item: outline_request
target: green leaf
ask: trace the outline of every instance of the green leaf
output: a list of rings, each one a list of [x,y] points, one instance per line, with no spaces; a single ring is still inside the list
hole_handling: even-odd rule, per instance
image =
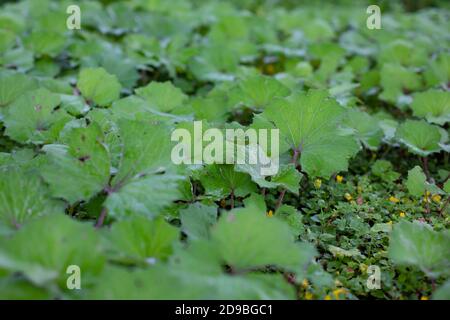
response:
[[[433,294],[433,300],[450,300],[450,280],[447,280],[444,284],[439,287]]]
[[[146,176],[129,180],[123,185],[121,185],[117,190],[113,189],[106,200],[105,205],[108,210],[108,214],[112,217],[120,219],[137,215],[141,215],[148,218],[152,218],[162,213],[162,210],[181,196],[178,186],[182,177],[169,174],[151,174]]]
[[[151,106],[159,110],[166,112],[170,111],[174,109],[183,105],[186,101],[187,97],[179,88],[175,87],[172,83],[168,82],[159,83],[157,82],[152,82],[145,87],[136,89],[136,94],[149,102]]]
[[[260,75],[256,75],[254,76],[250,76],[239,82],[239,86],[243,94],[242,98],[245,105],[249,107],[256,108],[263,108],[267,106],[275,97],[284,97],[290,95],[290,90],[280,82],[274,78]]]
[[[383,64],[381,71],[381,76],[380,83],[384,91],[380,95],[380,99],[396,104],[401,96],[403,95],[403,89],[416,90],[420,88],[420,77],[415,72],[400,65],[391,63],[386,63],[388,64]]]
[[[0,77],[0,107],[4,107],[15,100],[26,92],[37,88],[38,84],[36,80],[25,75],[20,73],[2,73]]]
[[[338,105],[336,101],[327,97],[327,91],[310,90],[308,93],[301,93],[295,94],[285,99],[279,99],[274,103],[267,107],[263,114],[265,118],[273,122],[280,131],[280,138],[286,141],[292,149],[300,152],[300,162],[302,166],[302,170],[312,176],[317,176],[330,177],[333,173],[347,169],[349,158],[355,154],[358,150],[358,145],[351,136],[342,135],[336,126],[344,113],[344,109]]]
[[[122,261],[141,262],[154,264],[161,260],[165,260],[171,255],[174,242],[178,239],[179,233],[178,229],[170,225],[161,218],[154,220],[149,220],[143,217],[137,216],[132,219],[116,222],[112,227],[110,231],[108,231],[107,238],[111,246],[118,256]]]
[[[450,92],[431,89],[427,91],[415,94],[413,104],[412,102],[411,107],[415,116],[420,117],[426,118],[428,122],[434,123],[442,125],[450,121]]]
[[[24,223],[31,219],[41,216],[57,212],[62,209],[59,202],[49,199],[47,190],[39,178],[34,174],[15,168],[2,168],[0,172],[0,223],[14,228],[18,228]]]
[[[396,135],[397,139],[406,146],[407,146],[410,151],[421,156],[425,157],[435,152],[439,152],[441,148],[440,149],[439,143],[441,140],[441,134],[438,127],[430,124],[424,121],[412,120],[406,120],[397,130]]]
[[[121,86],[116,76],[108,73],[102,68],[87,68],[81,70],[77,85],[80,91],[85,98],[92,101],[99,106],[107,106],[120,97]]]
[[[353,132],[354,137],[367,148],[371,150],[376,150],[379,146],[384,135],[382,130],[378,123],[378,120],[366,113],[358,110],[350,110],[347,114],[343,121],[343,126],[350,128]]]
[[[424,174],[422,169],[419,166],[415,166],[414,168],[408,171],[408,178],[406,182],[406,185],[410,194],[417,197],[423,196],[425,193],[426,187],[425,189],[426,178],[425,174]]]
[[[169,130],[162,124],[153,125],[142,121],[122,120],[118,121],[119,131],[123,145],[122,157],[120,162],[119,171],[113,180],[113,185],[115,186],[123,184],[127,181],[136,177],[159,172],[167,170],[173,166],[171,159],[171,147]]]
[[[53,57],[57,57],[56,56],[61,53],[64,48],[66,41],[66,37],[60,33],[52,32],[47,30],[45,31],[35,31],[31,33],[29,37],[26,38],[26,44],[27,48],[31,49],[37,56],[46,55]]]
[[[89,286],[102,269],[105,261],[99,246],[98,235],[90,224],[86,225],[61,214],[55,214],[46,216],[31,222],[22,228],[8,241],[0,246],[0,267],[12,272],[20,272],[35,285],[49,287],[53,284],[58,284],[61,289],[67,289],[66,283],[68,275],[66,271],[69,265],[77,265],[82,272],[81,283],[82,288]]]
[[[59,95],[52,93],[46,89],[41,88],[36,90],[27,92],[8,106],[4,121],[6,129],[6,134],[15,140],[24,143],[34,143],[38,144],[43,143],[53,142],[56,138],[62,127],[71,117],[62,110],[54,110],[61,102]]]
[[[423,223],[415,222],[413,223],[403,221],[393,227],[393,231],[391,235],[389,247],[389,256],[395,264],[404,265],[410,265],[418,267],[430,277],[434,278],[443,275],[448,275],[450,263],[450,252],[448,249],[448,244],[450,240],[450,233],[446,230],[439,232],[434,231],[431,227]]]
[[[447,180],[445,184],[444,183],[444,188],[443,188],[446,193],[450,193],[450,180]]]
[[[252,182],[250,176],[244,173],[236,172],[233,165],[219,165],[215,164],[205,166],[200,175],[200,180],[205,189],[207,195],[218,196],[216,197],[222,198],[231,194],[232,193],[236,196],[245,196],[255,190],[255,186]]]
[[[311,245],[303,243],[295,243],[292,235],[289,226],[280,220],[266,217],[265,212],[260,212],[250,209],[239,209],[231,212],[221,217],[212,234],[212,239],[217,243],[218,249],[223,260],[233,268],[238,269],[260,268],[269,265],[273,265],[293,271],[299,270],[305,267],[311,260],[315,254],[315,251]]]
[[[107,187],[110,175],[110,158],[109,153],[103,142],[103,134],[99,125],[95,123],[91,123],[88,127],[73,128],[66,132],[62,138],[62,142],[67,145],[47,145],[43,149],[47,154],[47,162],[41,169],[42,176],[49,185],[53,196],[64,199],[71,203],[84,200],[88,200],[106,187]]]
[[[217,207],[204,205],[200,203],[194,203],[187,208],[180,211],[180,216],[182,228],[183,232],[187,234],[187,235],[190,240],[203,239],[208,239],[210,236],[210,230],[213,224],[215,224],[217,219]]]

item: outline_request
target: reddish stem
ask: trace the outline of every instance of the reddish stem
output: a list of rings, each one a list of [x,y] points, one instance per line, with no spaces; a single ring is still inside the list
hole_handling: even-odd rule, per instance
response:
[[[102,208],[102,210],[98,219],[97,223],[95,224],[95,228],[101,228],[103,224],[107,214],[107,210],[106,208]]]
[[[276,204],[275,211],[278,210],[278,209],[282,204],[283,199],[286,193],[286,189],[283,189],[281,192]],[[294,149],[294,152],[293,157],[291,163],[295,165],[293,166],[296,166],[298,159],[300,155],[300,151],[298,149]]]

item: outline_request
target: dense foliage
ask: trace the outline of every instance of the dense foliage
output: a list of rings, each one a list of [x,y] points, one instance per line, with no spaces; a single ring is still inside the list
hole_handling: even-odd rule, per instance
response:
[[[179,0],[77,1],[81,9],[81,30],[68,30],[66,9],[73,1],[28,0],[2,5],[0,12],[0,298],[13,299],[359,299],[450,299],[449,166],[450,77],[450,9],[442,4],[408,13],[399,1],[382,2],[382,29],[366,28],[368,2],[343,1],[341,5],[307,0],[300,6],[294,1],[223,1]],[[176,128],[192,129],[193,120],[201,120],[206,128],[279,128],[280,134],[281,171],[274,177],[261,176],[254,167],[225,164],[201,165],[175,165],[171,160],[171,132]],[[67,288],[68,267],[75,265],[81,269],[81,290]],[[366,286],[374,266],[381,268],[381,288]]]

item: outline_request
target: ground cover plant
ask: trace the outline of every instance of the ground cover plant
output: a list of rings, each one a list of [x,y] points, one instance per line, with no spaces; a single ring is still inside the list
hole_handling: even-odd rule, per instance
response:
[[[367,1],[223,1],[189,0],[71,1],[28,0],[2,3],[0,11],[0,299],[307,299],[335,300],[352,299],[450,299],[449,165],[450,78],[450,6],[444,1],[380,1],[381,29],[368,28]],[[176,165],[171,159],[172,149],[171,132],[180,127],[192,132],[194,121],[201,121],[204,128],[279,129],[280,171],[267,178],[252,166],[233,164],[210,164]],[[80,28],[69,28],[70,5],[80,6]]]

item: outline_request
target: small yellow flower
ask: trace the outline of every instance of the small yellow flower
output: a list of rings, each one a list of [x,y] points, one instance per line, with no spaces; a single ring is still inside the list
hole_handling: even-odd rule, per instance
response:
[[[318,189],[321,187],[322,181],[321,179],[316,179],[314,182],[314,186]]]
[[[387,222],[389,225],[392,225],[393,223],[391,220]]]
[[[342,288],[339,288],[335,290],[334,289],[333,293],[336,299],[339,300],[339,296],[340,294],[344,294],[344,295],[346,294],[346,290]]]
[[[331,296],[330,295],[326,295],[324,299],[325,300],[331,300]]]
[[[306,292],[305,295],[305,299],[308,300],[312,300],[313,298],[313,294],[310,292]]]
[[[402,211],[399,213],[399,215],[402,219],[403,218],[406,216],[406,213]]]
[[[306,289],[309,285],[309,283],[307,279],[304,279],[302,282],[302,287]]]
[[[351,201],[353,199],[351,195],[349,193],[345,193],[344,196],[347,201]]]
[[[275,73],[275,68],[272,64],[268,64],[267,66],[266,64],[266,70],[267,74],[272,75]]]
[[[273,212],[274,211],[270,210],[265,214],[269,217],[272,217],[273,216]]]
[[[428,198],[431,194],[431,192],[427,190],[425,193],[425,194]]]
[[[336,176],[336,180],[338,183],[342,183],[343,179],[344,179],[343,176],[339,175]]]
[[[359,267],[361,271],[361,272],[365,273],[367,271],[368,267],[366,264],[362,263],[359,265]]]
[[[432,196],[432,200],[437,203],[440,203],[441,201],[441,196],[437,194],[436,194]]]
[[[426,296],[423,296],[419,299],[422,300],[428,300],[430,299]]]
[[[397,203],[401,201],[397,198],[393,196],[392,195],[389,199],[389,201],[393,203]]]

